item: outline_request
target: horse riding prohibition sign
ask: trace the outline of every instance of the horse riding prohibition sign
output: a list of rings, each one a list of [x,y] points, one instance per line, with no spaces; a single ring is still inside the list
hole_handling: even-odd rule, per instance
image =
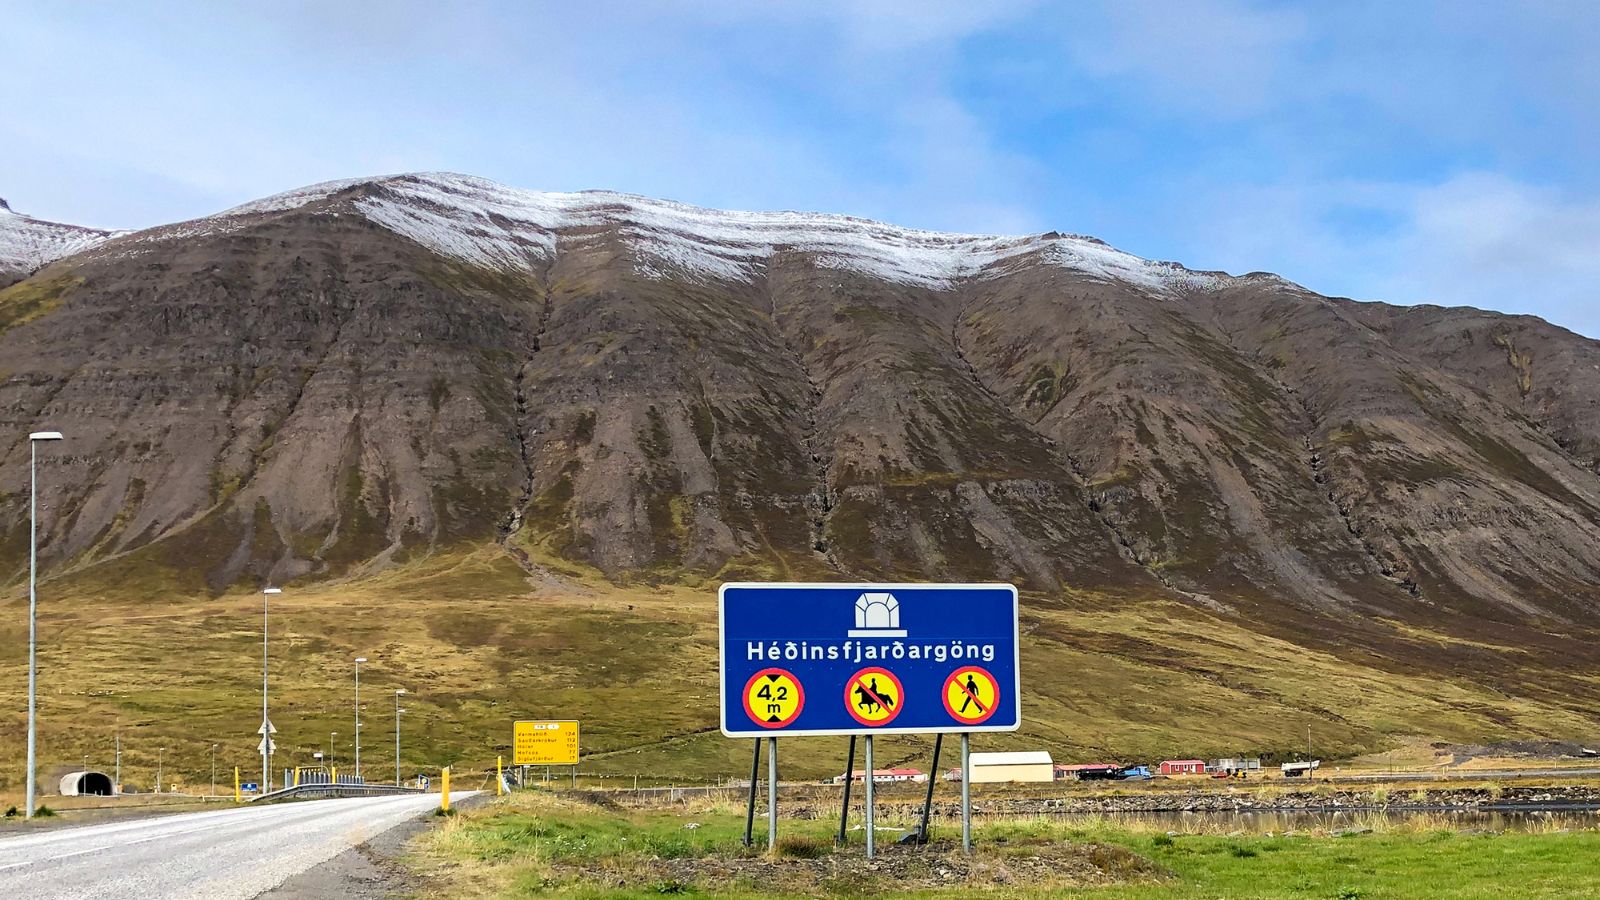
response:
[[[979,724],[990,718],[998,707],[1000,698],[997,679],[986,669],[976,666],[965,666],[955,671],[946,679],[942,695],[945,708],[953,719],[966,724]]]
[[[751,720],[761,727],[773,729],[781,728],[793,721],[804,708],[804,689],[794,674],[781,668],[768,668],[755,673],[746,683],[744,691],[744,709]]]
[[[854,674],[846,684],[844,700],[847,708],[853,718],[864,726],[875,727],[886,725],[898,716],[905,704],[904,690],[899,678],[886,669],[879,667],[867,667]]]

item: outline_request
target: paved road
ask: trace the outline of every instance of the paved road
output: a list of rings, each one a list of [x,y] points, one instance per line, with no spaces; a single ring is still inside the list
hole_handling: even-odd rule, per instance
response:
[[[8,896],[35,899],[117,897],[160,898],[252,898],[374,836],[438,806],[437,794],[324,800],[182,814],[78,827],[0,838],[0,883]],[[457,792],[462,799],[474,792]]]

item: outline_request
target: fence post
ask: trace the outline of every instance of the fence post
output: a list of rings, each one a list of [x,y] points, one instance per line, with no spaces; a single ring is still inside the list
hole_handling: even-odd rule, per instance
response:
[[[503,790],[504,784],[502,770],[503,756],[497,756],[496,773],[496,795],[499,796],[503,795]]]

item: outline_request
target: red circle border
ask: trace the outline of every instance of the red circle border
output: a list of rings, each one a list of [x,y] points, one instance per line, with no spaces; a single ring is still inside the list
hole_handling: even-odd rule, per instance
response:
[[[851,676],[846,682],[844,692],[844,701],[847,712],[862,725],[873,728],[881,728],[893,722],[904,708],[906,698],[903,685],[899,678],[885,668],[873,666],[861,669]],[[899,696],[899,705],[895,707],[888,718],[876,722],[866,719],[857,713],[852,702],[852,688],[864,675],[881,675],[889,679],[893,684]]]
[[[791,671],[774,667],[758,671],[747,680],[741,696],[743,706],[748,718],[760,727],[776,730],[786,727],[798,719],[805,706],[805,692],[801,682]],[[795,687],[797,696],[797,704],[794,714],[784,721],[776,724],[763,720],[755,715],[750,704],[750,691],[753,684],[759,679],[769,675],[780,675],[788,678]]]
[[[941,699],[948,714],[958,722],[964,725],[978,725],[990,719],[998,708],[1001,700],[1000,683],[988,670],[978,666],[964,666],[947,677],[941,691]],[[950,702],[949,691],[950,685],[962,675],[969,673],[977,673],[986,678],[994,687],[995,696],[987,711],[979,718],[968,718],[957,713]]]

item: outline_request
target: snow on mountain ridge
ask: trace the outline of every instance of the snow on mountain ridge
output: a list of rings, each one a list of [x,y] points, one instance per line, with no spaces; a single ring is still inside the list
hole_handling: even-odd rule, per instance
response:
[[[553,257],[559,241],[584,241],[586,229],[618,225],[649,258],[638,261],[644,274],[659,275],[665,270],[727,280],[750,280],[778,253],[796,251],[812,254],[822,265],[930,288],[944,288],[1009,260],[1028,255],[1105,280],[1129,282],[1160,292],[1187,285],[1214,285],[1216,274],[1190,271],[1176,264],[1147,261],[1087,237],[1051,234],[1012,236],[954,234],[906,228],[861,218],[825,213],[722,211],[616,192],[544,193],[508,187],[480,178],[444,172],[329,181],[247,203],[194,223],[203,227],[308,205],[357,188],[368,189],[349,201],[369,219],[440,253],[472,264],[500,270],[529,270],[536,259]]]
[[[56,260],[90,248],[113,236],[107,231],[39,220],[16,212],[0,200],[0,279],[25,276]]]

